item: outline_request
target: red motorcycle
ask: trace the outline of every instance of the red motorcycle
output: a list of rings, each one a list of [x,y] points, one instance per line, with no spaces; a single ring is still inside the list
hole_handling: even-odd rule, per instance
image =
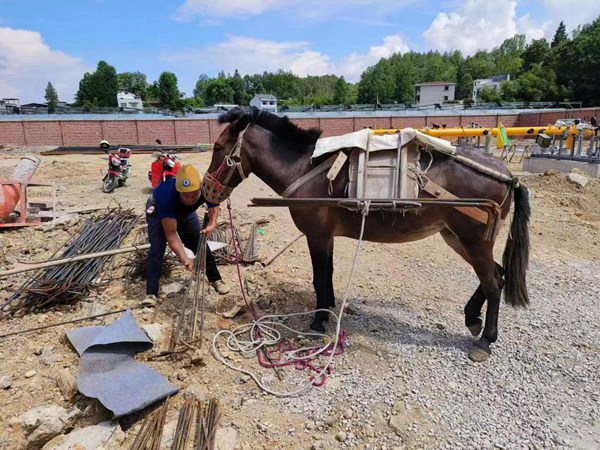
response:
[[[126,181],[130,174],[130,170],[131,166],[129,162],[131,151],[129,148],[121,147],[115,152],[110,150],[110,144],[104,140],[100,144],[100,148],[108,154],[108,164],[109,162],[108,172],[103,179],[103,185],[102,189],[104,193],[111,193],[117,185],[121,187],[125,185]]]
[[[170,177],[175,177],[182,164],[175,155],[167,150],[163,149],[163,150],[153,153],[154,160],[151,165],[151,169],[148,173],[148,178],[151,182],[153,188],[155,188],[163,181]],[[157,138],[156,142],[161,146],[161,141]]]

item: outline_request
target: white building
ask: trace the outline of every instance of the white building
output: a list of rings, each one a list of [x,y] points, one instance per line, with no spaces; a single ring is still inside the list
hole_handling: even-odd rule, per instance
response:
[[[117,94],[118,106],[127,110],[134,110],[143,111],[143,103],[140,97],[134,94],[127,91],[119,91]]]
[[[454,101],[455,97],[455,91],[456,83],[444,81],[438,81],[434,82],[427,82],[415,84],[415,100],[418,105],[426,105],[441,104],[450,101]]]
[[[257,94],[250,100],[250,106],[254,106],[262,110],[266,110],[270,112],[277,113],[277,100],[275,96],[267,94]]]
[[[483,79],[478,79],[474,81],[472,99],[476,102],[479,98],[484,88],[489,88],[495,91],[500,91],[502,82],[510,80],[510,74],[505,75],[496,75],[489,78]]]

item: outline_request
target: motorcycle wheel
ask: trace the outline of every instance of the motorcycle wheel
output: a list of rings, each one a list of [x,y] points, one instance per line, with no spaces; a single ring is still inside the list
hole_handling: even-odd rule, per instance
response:
[[[104,193],[110,193],[115,189],[117,182],[116,178],[112,175],[108,174],[110,175],[106,175],[103,181],[103,185],[102,189]]]

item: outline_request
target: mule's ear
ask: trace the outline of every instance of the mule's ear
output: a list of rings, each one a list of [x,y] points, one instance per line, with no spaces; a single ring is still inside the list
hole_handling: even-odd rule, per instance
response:
[[[219,116],[218,121],[221,124],[228,123],[232,123],[241,118],[246,114],[243,109],[239,107],[236,107],[231,109],[225,113]]]
[[[237,120],[232,124],[234,127],[237,133],[239,133],[247,127],[250,121],[250,117],[248,114],[244,114],[242,117]]]

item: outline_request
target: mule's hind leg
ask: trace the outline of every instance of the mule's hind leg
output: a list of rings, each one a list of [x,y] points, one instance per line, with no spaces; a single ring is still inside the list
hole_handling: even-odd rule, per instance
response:
[[[480,284],[464,308],[465,320],[465,325],[473,336],[478,336],[481,332],[483,325],[481,317],[481,310],[486,298]],[[466,253],[456,235],[447,229],[441,230],[441,235],[446,243],[469,264],[472,265]]]
[[[483,288],[480,284],[467,303],[464,308],[465,320],[465,325],[469,330],[471,334],[475,337],[479,336],[483,328],[483,324],[481,314],[482,307],[485,302],[486,298],[483,292]]]
[[[482,325],[481,312],[483,304],[485,303],[486,297],[483,291],[482,285],[480,284],[464,308],[465,318],[465,324],[473,336],[477,337],[481,332],[483,327]],[[504,275],[504,268],[496,262],[496,269],[498,272],[500,278]],[[502,286],[502,280],[500,280],[501,284]]]
[[[481,338],[475,342],[475,346],[469,356],[472,360],[477,362],[487,360],[491,353],[490,345],[497,340],[498,328],[497,330],[501,292],[504,284],[501,273],[498,269],[493,257],[493,242],[475,241],[469,241],[462,244],[477,275],[480,281],[483,295],[487,300],[487,307],[486,311],[485,324]],[[480,301],[481,297],[473,303]]]

